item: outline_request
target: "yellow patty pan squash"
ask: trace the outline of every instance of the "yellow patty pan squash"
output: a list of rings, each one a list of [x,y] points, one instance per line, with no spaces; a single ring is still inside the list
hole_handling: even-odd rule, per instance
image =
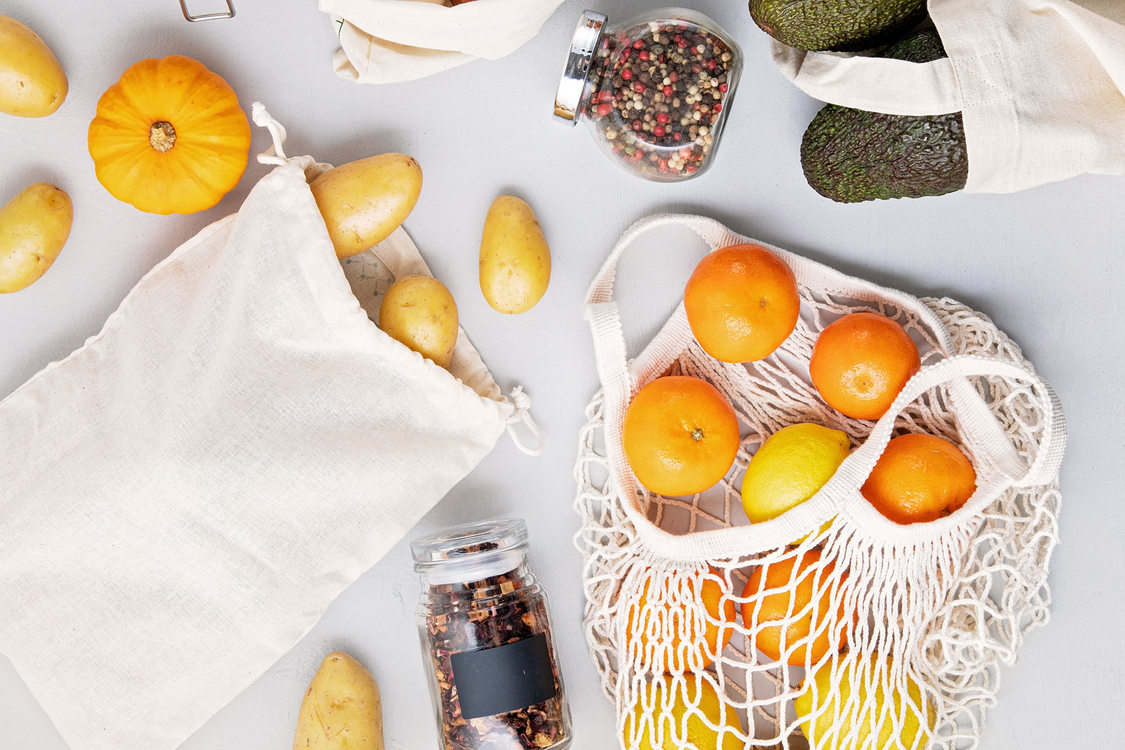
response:
[[[247,165],[251,135],[249,124],[235,93],[224,79],[192,58],[176,55],[158,59],[144,59],[131,66],[101,97],[88,132],[88,146],[99,182],[115,197],[143,211],[160,214],[191,213],[212,207],[238,183]]]

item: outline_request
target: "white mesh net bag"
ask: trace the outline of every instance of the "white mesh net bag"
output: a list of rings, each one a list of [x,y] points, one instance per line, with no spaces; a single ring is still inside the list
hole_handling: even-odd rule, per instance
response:
[[[783,250],[735,234],[713,220],[690,216],[653,216],[634,225],[623,235],[589,290],[587,307],[602,388],[589,404],[576,469],[581,528],[576,541],[584,557],[587,641],[606,693],[616,706],[619,735],[625,748],[784,748],[879,750],[976,747],[997,689],[999,666],[1013,662],[1025,633],[1048,618],[1047,567],[1056,540],[1060,497],[1057,476],[1065,442],[1065,426],[1058,400],[1009,338],[986,317],[950,299],[920,299],[852,277]],[[619,256],[650,228],[688,226],[712,249],[747,242],[763,245],[787,262],[796,274],[802,311],[796,330],[776,353],[751,365],[723,364],[704,353],[690,333],[682,303],[644,351],[628,361],[613,285]],[[722,483],[700,495],[678,499],[654,495],[638,483],[624,459],[621,426],[631,396],[652,379],[670,373],[698,376],[717,386],[736,408],[742,437],[738,457]],[[875,422],[849,419],[824,404],[808,381],[807,363],[817,334],[834,319],[859,309],[880,313],[900,322],[919,346],[923,364],[884,417]],[[953,440],[970,457],[977,475],[977,490],[962,508],[933,522],[899,525],[883,517],[858,491],[892,435],[923,431]],[[813,498],[772,520],[750,525],[742,510],[739,491],[745,466],[763,440],[782,427],[809,421],[847,432],[853,448],[832,478]]]

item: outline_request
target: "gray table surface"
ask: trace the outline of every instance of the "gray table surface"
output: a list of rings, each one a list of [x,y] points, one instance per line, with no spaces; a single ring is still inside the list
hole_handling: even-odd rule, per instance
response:
[[[86,149],[85,131],[100,93],[138,58],[180,53],[198,57],[229,80],[245,105],[258,98],[289,128],[288,150],[339,164],[385,150],[411,153],[425,168],[425,188],[407,227],[435,272],[459,301],[463,324],[503,387],[523,384],[549,445],[538,459],[521,455],[505,440],[421,522],[418,534],[453,523],[503,515],[524,516],[533,534],[532,565],[550,592],[579,750],[615,748],[614,716],[588,657],[580,624],[583,604],[571,475],[584,405],[597,388],[591,348],[580,308],[584,290],[620,231],[643,215],[666,210],[709,214],[740,231],[913,294],[954,297],[988,314],[1015,339],[1062,398],[1072,433],[1063,472],[1062,542],[1052,562],[1053,615],[1048,626],[1029,635],[1018,664],[1007,669],[981,745],[986,748],[1116,747],[1125,745],[1125,640],[1120,636],[1125,612],[1125,527],[1119,469],[1125,445],[1120,416],[1125,409],[1125,178],[1087,176],[1009,196],[955,195],[934,199],[838,206],[812,193],[801,176],[797,154],[800,135],[818,105],[784,82],[769,62],[766,39],[750,21],[743,1],[696,0],[693,6],[717,19],[745,48],[746,68],[717,163],[707,175],[682,185],[648,184],[615,169],[596,151],[587,133],[554,120],[551,105],[564,51],[582,4],[567,0],[533,40],[505,60],[476,62],[423,81],[367,88],[337,78],[330,69],[335,40],[329,21],[310,0],[236,1],[236,19],[188,25],[174,0],[113,0],[109,2],[6,0],[0,12],[24,20],[48,40],[68,72],[71,94],[59,112],[43,121],[0,116],[0,196],[6,198],[36,180],[54,181],[70,192],[76,208],[73,235],[55,266],[33,288],[0,298],[0,394],[7,394],[47,363],[66,355],[97,331],[135,282],[167,253],[212,221],[234,211],[266,168],[252,163],[237,189],[207,213],[166,217],[144,214],[111,198],[97,182]],[[312,632],[187,742],[182,750],[271,750],[289,746],[302,691],[325,652],[344,647],[369,664],[382,686],[388,749],[415,750],[437,746],[413,617],[418,585],[403,542],[335,602]],[[476,256],[481,222],[492,197],[505,191],[521,195],[536,208],[552,247],[555,269],[549,293],[533,311],[518,317],[499,316],[486,305],[477,287]],[[672,309],[694,258],[669,247],[629,259],[620,277],[633,341],[642,343]],[[0,748],[62,750],[66,746],[7,661],[0,658]],[[597,8],[620,20],[645,8],[638,0],[614,0]],[[265,150],[267,135],[257,130],[252,151]]]

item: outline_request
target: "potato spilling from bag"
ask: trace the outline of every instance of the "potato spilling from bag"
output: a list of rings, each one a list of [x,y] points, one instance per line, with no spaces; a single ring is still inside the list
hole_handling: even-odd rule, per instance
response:
[[[517,314],[529,310],[541,299],[548,287],[551,271],[551,258],[549,248],[541,227],[531,207],[524,201],[514,196],[502,195],[494,200],[486,216],[481,243],[479,263],[480,286],[487,303],[500,313]]]
[[[384,750],[381,698],[377,684],[367,669],[354,658],[343,652],[333,652],[326,657],[309,685],[301,704],[293,746],[293,750]]]
[[[40,182],[25,188],[0,210],[0,294],[18,291],[32,284],[46,272],[58,256],[69,235],[73,217],[72,203],[66,192],[52,184]]]
[[[396,280],[385,295],[380,306],[379,326],[385,333],[444,368],[449,368],[458,334],[458,310],[453,296],[441,282],[429,276],[411,275]]]
[[[417,202],[422,187],[422,171],[417,161],[408,155],[397,153],[385,153],[345,164],[330,170],[315,179],[310,187],[324,220],[338,258],[347,258],[364,251],[384,240],[405,221]]]
[[[57,59],[45,42],[32,30],[15,19],[0,15],[0,112],[21,117],[43,117],[56,111],[64,101],[68,92],[68,82],[65,74]]]

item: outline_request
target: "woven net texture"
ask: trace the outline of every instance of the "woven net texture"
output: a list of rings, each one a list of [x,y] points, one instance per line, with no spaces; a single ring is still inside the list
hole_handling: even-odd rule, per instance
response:
[[[878,301],[850,299],[801,287],[802,316],[795,331],[775,355],[748,365],[728,365],[712,359],[692,341],[663,374],[685,374],[709,380],[729,398],[739,418],[742,441],[735,464],[720,484],[699,496],[676,498],[653,495],[638,484],[635,498],[616,491],[607,457],[604,392],[589,403],[575,471],[581,528],[575,541],[584,558],[585,633],[605,691],[616,707],[620,742],[627,749],[672,748],[735,750],[740,748],[894,750],[978,748],[988,709],[995,703],[1001,665],[1013,663],[1025,634],[1049,618],[1048,562],[1056,542],[1060,496],[1057,479],[1034,487],[1007,486],[984,505],[970,503],[956,513],[962,521],[930,537],[896,545],[863,533],[842,514],[792,544],[707,560],[674,560],[643,541],[626,503],[661,530],[678,536],[748,525],[740,500],[740,482],[748,462],[764,439],[789,424],[812,422],[847,432],[854,447],[864,443],[873,423],[849,418],[824,405],[807,379],[807,363],[819,331],[844,314],[864,310],[892,317],[918,342],[924,366],[958,354],[978,355],[1031,369],[1016,345],[985,316],[951,299],[920,299],[946,330],[939,338],[915,311]],[[1033,456],[1046,428],[1044,397],[1033,384],[994,376],[968,378],[1021,456]],[[967,439],[946,386],[930,389],[896,416],[894,434],[925,432],[951,439],[970,457],[981,481],[990,474],[988,462]]]

